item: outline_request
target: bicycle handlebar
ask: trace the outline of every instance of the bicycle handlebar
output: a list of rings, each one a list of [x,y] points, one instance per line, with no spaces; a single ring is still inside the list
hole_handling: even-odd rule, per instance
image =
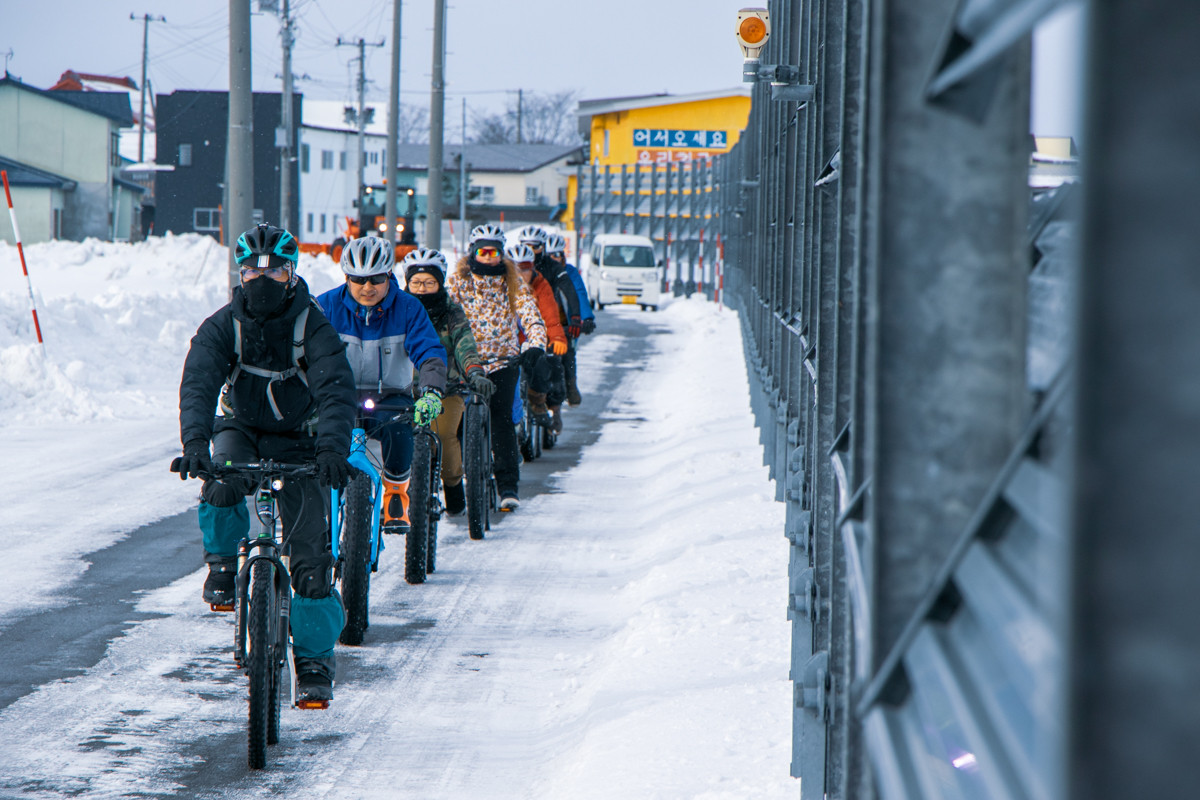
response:
[[[241,475],[260,479],[272,477],[317,477],[318,466],[314,462],[298,463],[280,462],[268,459],[257,462],[226,462],[222,464],[214,464],[210,477],[218,478]]]

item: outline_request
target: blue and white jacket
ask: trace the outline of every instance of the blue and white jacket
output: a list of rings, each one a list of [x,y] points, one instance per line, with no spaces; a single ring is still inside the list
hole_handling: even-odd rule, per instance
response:
[[[356,302],[345,284],[320,295],[316,300],[346,347],[346,355],[353,372],[356,387],[360,392],[382,397],[398,394],[415,395],[413,388],[414,364],[421,391],[432,388],[444,393],[447,373],[447,358],[439,337],[420,301],[402,290],[394,276],[389,276],[388,293],[378,305],[366,308]]]
[[[564,267],[576,290],[579,300],[581,315],[581,319],[594,319],[595,315],[591,307],[585,284],[577,268],[573,265],[565,262]]]

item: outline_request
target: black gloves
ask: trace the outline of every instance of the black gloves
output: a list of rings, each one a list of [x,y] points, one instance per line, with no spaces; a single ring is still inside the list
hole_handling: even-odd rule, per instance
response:
[[[211,473],[213,469],[209,454],[209,446],[207,441],[198,439],[187,442],[183,448],[183,455],[172,460],[169,471],[179,473],[181,480],[198,477],[203,473]]]
[[[472,390],[481,396],[484,402],[489,402],[495,390],[495,385],[484,373],[482,369],[476,369],[470,371],[467,375],[466,379]]]
[[[581,334],[581,318],[578,316],[571,316],[568,321],[567,334],[572,338],[578,338]]]
[[[521,354],[521,366],[528,371],[532,371],[537,363],[546,356],[543,349],[538,347],[530,347]]]
[[[590,334],[594,332],[596,326],[594,318],[582,319],[581,326],[581,332],[584,334]]]
[[[317,454],[316,459],[319,480],[321,484],[336,490],[341,491],[348,485],[354,470],[344,457],[332,451],[322,451]]]

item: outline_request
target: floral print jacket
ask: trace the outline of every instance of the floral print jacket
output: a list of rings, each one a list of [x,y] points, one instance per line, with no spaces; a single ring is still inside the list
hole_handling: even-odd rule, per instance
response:
[[[461,306],[467,315],[480,357],[487,372],[494,372],[506,366],[523,351],[535,347],[545,350],[547,343],[546,329],[531,290],[522,282],[517,293],[516,309],[510,302],[504,276],[486,276],[472,273],[460,262],[460,269],[451,271],[445,284],[450,298]],[[522,345],[518,337],[521,330],[526,334]]]

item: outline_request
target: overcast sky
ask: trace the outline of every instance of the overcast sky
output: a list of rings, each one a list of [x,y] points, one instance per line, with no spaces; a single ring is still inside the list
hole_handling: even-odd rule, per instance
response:
[[[740,85],[741,56],[733,37],[735,14],[745,0],[522,0],[517,4],[488,0],[452,0],[447,15],[447,134],[455,139],[462,96],[472,108],[497,111],[517,88],[541,92],[577,90],[582,98],[718,90]],[[101,0],[0,0],[0,54],[10,52],[8,71],[34,86],[49,87],[66,69],[141,79],[142,13],[167,17],[150,25],[148,74],[152,88],[162,94],[178,89],[223,90],[228,85],[226,0],[140,0],[134,4]],[[355,100],[356,47],[337,46],[338,40],[390,41],[393,0],[291,0],[298,27],[292,72],[307,77],[296,88],[312,99]],[[1081,14],[1076,9],[1063,12],[1039,34],[1033,131],[1047,135],[1077,132]],[[402,11],[402,102],[428,105],[434,0],[408,0]],[[254,14],[253,88],[264,91],[278,91],[281,60],[278,17],[270,14]],[[384,102],[388,79],[390,42],[385,47],[367,47],[368,101]]]

